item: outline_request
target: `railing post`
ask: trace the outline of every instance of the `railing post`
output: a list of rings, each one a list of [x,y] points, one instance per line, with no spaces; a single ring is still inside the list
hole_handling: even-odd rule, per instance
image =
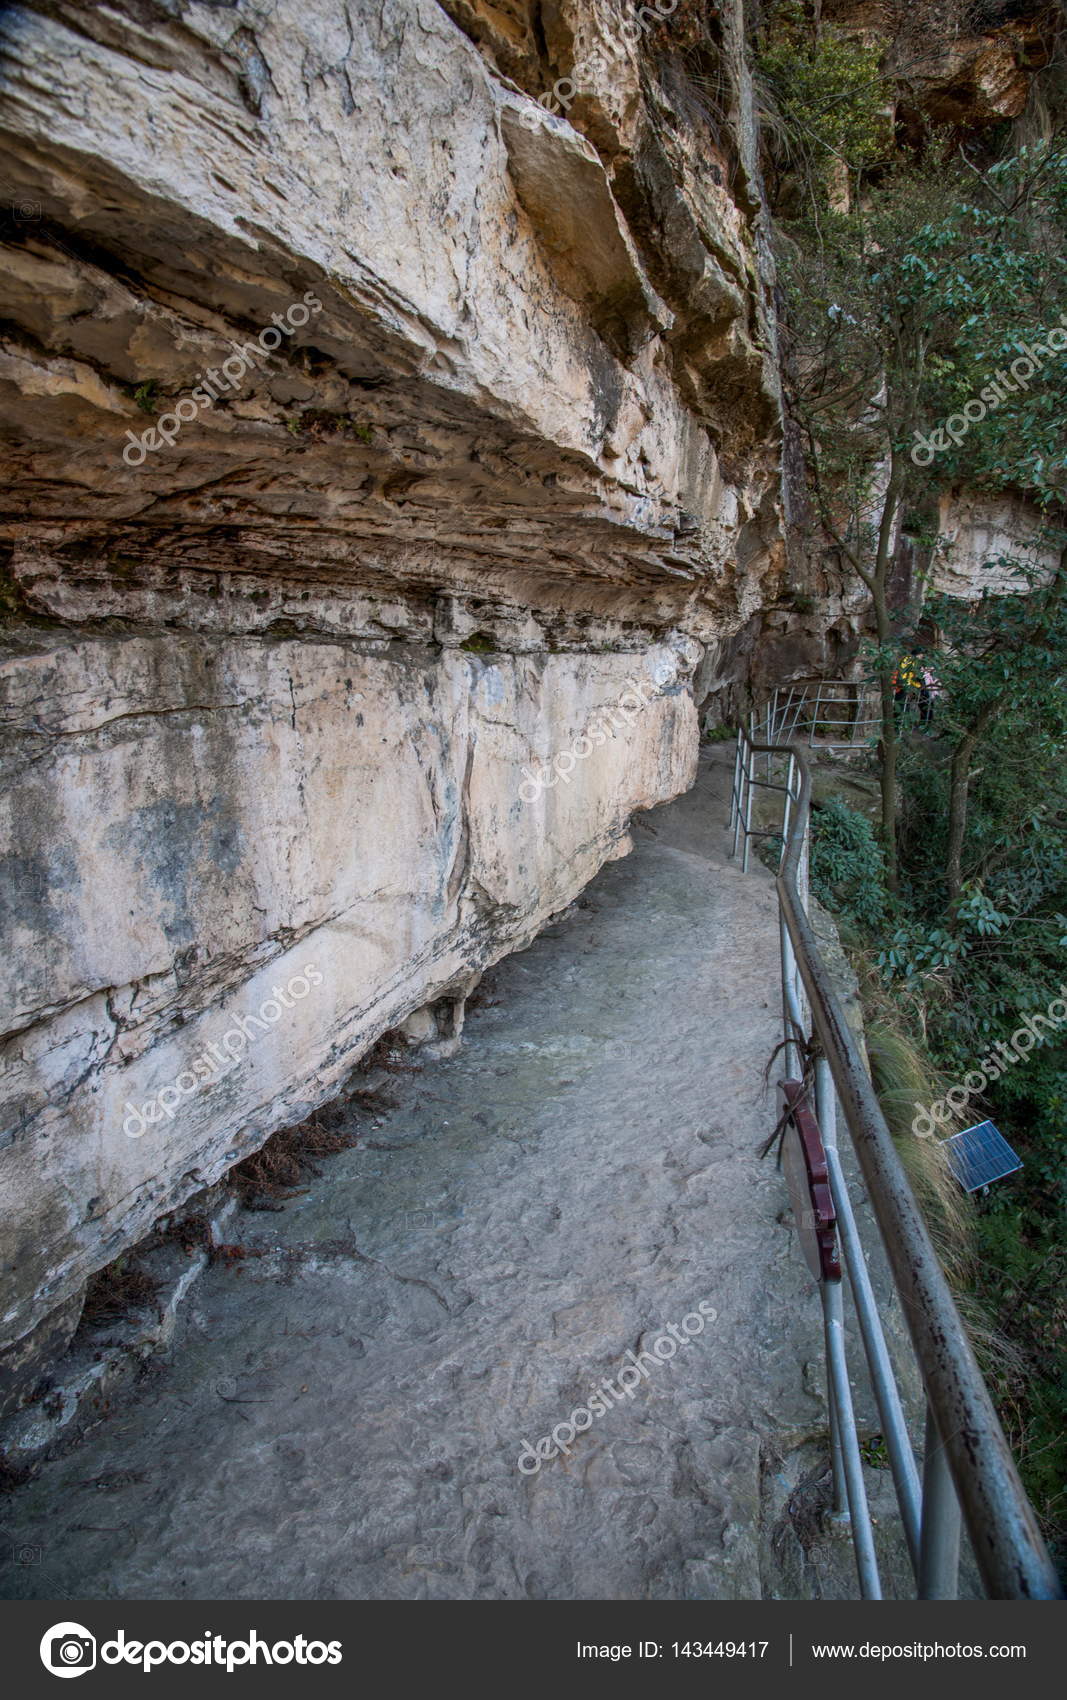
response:
[[[907,1426],[886,1342],[836,1143],[823,1138],[837,1220],[837,1226],[883,1433],[893,1475],[900,1512],[916,1582],[919,1578],[921,1534],[921,1491]],[[822,1058],[817,1066],[829,1074],[828,1064]],[[831,1080],[829,1087],[831,1105],[836,1102]],[[823,1111],[818,1110],[821,1128]]]
[[[824,1056],[818,1055],[814,1064],[816,1116],[824,1149],[837,1151],[836,1122],[836,1095],[828,1064]]]
[[[795,773],[795,757],[790,752],[787,767],[785,791],[783,799],[782,840],[782,857],[780,858],[779,869],[784,858],[786,845],[788,841],[791,812],[794,800],[793,793],[793,788]]]
[[[796,873],[796,887],[805,915],[808,913],[810,892],[810,835],[805,822],[805,830],[801,848],[801,852]]]
[[[919,1599],[957,1599],[961,1517],[959,1501],[952,1478],[947,1454],[929,1404],[926,1415],[922,1498],[919,1577]]]
[[[787,1079],[799,1078],[800,1071],[797,1056],[796,1038],[793,1026],[793,1009],[789,993],[795,981],[795,963],[792,946],[784,920],[780,914],[779,920],[782,984],[782,1008],[785,1074]]]
[[[783,912],[779,904],[780,950],[781,954],[784,1057],[787,1078],[800,1078],[802,1071],[798,1043],[799,1033],[803,1031],[804,1023],[795,955]],[[795,757],[790,752],[783,804],[783,854],[788,835],[790,815],[793,803],[792,788],[795,775]]]
[[[737,826],[740,816],[740,803],[739,788],[742,756],[743,728],[739,726],[736,739],[734,771],[731,795],[731,803],[730,826],[734,832],[734,838],[732,855],[736,857],[738,836]]]
[[[744,842],[742,856],[742,872],[748,873],[752,806],[755,776],[755,765],[757,758],[754,747],[754,740],[751,734],[754,730],[754,716],[750,721],[750,735],[745,754],[746,786],[744,805]]]
[[[851,1532],[861,1594],[864,1599],[882,1599],[881,1588],[846,1362],[841,1283],[824,1281],[819,1284],[822,1298],[828,1374],[835,1503],[838,1495],[838,1469],[841,1473],[851,1524]]]
[[[831,1331],[835,1328],[843,1331],[843,1296],[840,1282],[832,1284],[823,1282],[821,1292],[824,1328],[829,1418],[829,1431],[832,1479],[832,1512],[836,1518],[847,1519],[849,1515],[847,1488],[843,1461],[840,1417],[838,1412],[831,1362]]]
[[[827,1369],[830,1406],[830,1437],[834,1500],[833,1505],[834,1513],[840,1515],[848,1504],[840,1425],[833,1385],[829,1353],[830,1327],[839,1327],[843,1340],[843,1282],[832,1284],[824,1284],[823,1306],[824,1312],[824,1327],[827,1332]],[[818,1056],[814,1063],[816,1117],[824,1149],[836,1153],[836,1097],[826,1057]]]

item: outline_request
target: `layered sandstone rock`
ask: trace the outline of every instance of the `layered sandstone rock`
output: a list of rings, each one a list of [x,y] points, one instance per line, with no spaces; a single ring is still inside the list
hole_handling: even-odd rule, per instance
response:
[[[4,448],[5,780],[0,836],[6,871],[3,1341],[22,1343],[101,1266],[271,1133],[330,1096],[374,1039],[426,1005],[459,1001],[484,965],[528,941],[626,841],[630,812],[677,794],[694,774],[698,698],[744,677],[746,648],[780,585],[776,382],[739,10],[683,1],[634,35],[631,8],[611,0],[342,4],[122,0],[107,8],[60,2],[4,11],[0,180],[6,192],[0,382]],[[585,57],[600,67],[562,116],[535,104]]]
[[[1021,496],[994,496],[966,490],[945,491],[940,502],[937,543],[928,577],[932,590],[973,602],[984,595],[1026,594],[1036,582],[1048,581],[1057,567],[1060,551],[1049,539],[1048,521],[1039,508]]]
[[[820,16],[844,32],[885,49],[885,65],[895,85],[894,119],[900,133],[914,140],[925,125],[948,126],[968,133],[1021,116],[1028,102],[1033,73],[1050,63],[1060,10],[1056,0],[823,0]]]

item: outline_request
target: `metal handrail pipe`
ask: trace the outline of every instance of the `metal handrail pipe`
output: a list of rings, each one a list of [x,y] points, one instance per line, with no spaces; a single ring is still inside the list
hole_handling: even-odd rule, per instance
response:
[[[960,1507],[938,1431],[931,1411],[928,1406],[925,1435],[919,1580],[919,1596],[924,1599],[955,1599],[959,1559],[960,1535]]]
[[[944,1446],[979,1569],[989,1597],[997,1599],[1060,1599],[1064,1595],[969,1341],[865,1067],[824,964],[798,890],[797,878],[811,805],[811,771],[803,744],[789,745],[801,772],[801,786],[776,887],[816,1032],[833,1077],[879,1227],[936,1426]]]
[[[831,1402],[837,1418],[836,1432],[851,1524],[854,1554],[862,1598],[879,1600],[883,1597],[848,1374],[840,1285],[823,1283],[824,1330]]]
[[[895,1487],[900,1513],[913,1570],[919,1581],[921,1540],[921,1488],[901,1402],[878,1315],[877,1306],[837,1149],[826,1145],[825,1152],[846,1269],[853,1292],[856,1312]]]

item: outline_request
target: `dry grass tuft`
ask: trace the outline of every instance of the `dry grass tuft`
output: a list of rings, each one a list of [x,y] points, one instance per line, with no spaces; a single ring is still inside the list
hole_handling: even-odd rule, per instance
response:
[[[80,1325],[90,1327],[105,1326],[124,1319],[134,1312],[150,1308],[156,1300],[159,1283],[127,1256],[120,1257],[93,1276],[88,1282]]]
[[[305,1175],[319,1176],[315,1160],[350,1148],[357,1142],[354,1134],[327,1126],[322,1116],[314,1115],[293,1127],[281,1130],[272,1136],[261,1149],[234,1167],[229,1176],[245,1209],[276,1210],[284,1208],[284,1201],[296,1194]]]

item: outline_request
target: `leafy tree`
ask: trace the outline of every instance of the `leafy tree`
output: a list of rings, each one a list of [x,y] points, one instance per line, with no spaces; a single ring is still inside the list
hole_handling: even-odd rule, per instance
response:
[[[757,60],[758,88],[772,205],[778,208],[790,189],[818,201],[846,200],[865,170],[886,159],[893,140],[888,119],[890,88],[881,68],[882,48],[855,39],[808,18],[798,0],[789,0],[773,9]]]
[[[1067,733],[1067,538],[1062,532],[1063,548],[1057,572],[1045,585],[1027,564],[997,557],[990,566],[1011,572],[1030,586],[1028,595],[984,596],[977,608],[944,596],[931,605],[946,641],[945,656],[938,661],[939,677],[947,692],[941,724],[952,746],[949,760],[948,827],[945,851],[946,897],[951,906],[959,903],[963,888],[969,786],[976,752],[997,720],[1024,728],[1060,751]]]
[[[882,972],[882,989],[940,1077],[959,1081],[1030,1012],[1043,1014],[1067,978],[1067,449],[1067,146],[1062,133],[1020,147],[1006,134],[979,149],[956,136],[928,136],[925,149],[887,163],[863,132],[861,79],[842,76],[836,114],[825,53],[797,25],[762,55],[781,118],[768,147],[778,204],[787,406],[806,450],[813,550],[831,550],[871,595],[869,670],[880,690],[881,862],[843,807],[819,809],[813,824],[812,883],[824,902],[848,918]],[[1053,1040],[991,1082],[973,1114],[999,1117],[1026,1165],[974,1214],[978,1256],[970,1280],[1001,1345],[986,1363],[1007,1431],[1019,1450],[1025,1480],[1050,1532],[1062,1508],[1067,1449],[1067,1312],[1064,1300],[1066,1042]],[[930,520],[942,491],[955,485],[1023,496],[1045,514],[1054,572],[1031,576],[1025,594],[928,602],[944,645],[933,664],[943,689],[929,737],[907,735],[896,723],[893,683],[907,618],[889,598],[896,545],[903,526],[937,544]],[[803,200],[784,192],[787,166],[805,185]],[[997,560],[992,566],[1028,577],[1023,564]],[[790,138],[806,134],[808,169]]]
[[[890,891],[899,892],[897,746],[893,675],[900,647],[888,592],[898,531],[905,514],[921,511],[936,481],[954,476],[1024,490],[1047,509],[1067,502],[1067,466],[1062,445],[1062,392],[1055,383],[1006,389],[995,407],[979,402],[996,431],[987,438],[962,411],[961,395],[977,398],[987,386],[989,351],[1040,338],[1067,304],[1067,151],[1049,147],[982,174],[959,157],[942,167],[901,170],[849,212],[825,211],[794,230],[783,252],[782,272],[787,300],[785,334],[793,377],[789,403],[803,435],[817,527],[870,593],[875,640],[871,658],[881,700],[882,830]],[[940,417],[954,429],[941,433]]]

